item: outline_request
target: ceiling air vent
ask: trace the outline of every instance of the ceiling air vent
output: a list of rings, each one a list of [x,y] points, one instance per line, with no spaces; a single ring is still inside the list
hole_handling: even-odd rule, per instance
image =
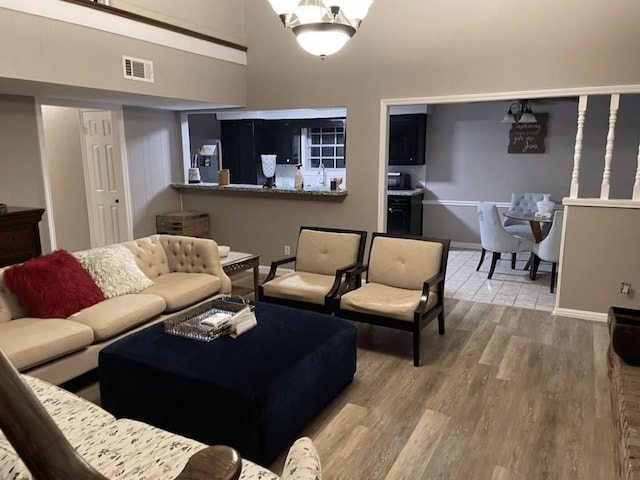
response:
[[[146,60],[125,56],[123,56],[123,70],[124,78],[129,79],[150,82],[154,82],[153,64],[151,60]]]

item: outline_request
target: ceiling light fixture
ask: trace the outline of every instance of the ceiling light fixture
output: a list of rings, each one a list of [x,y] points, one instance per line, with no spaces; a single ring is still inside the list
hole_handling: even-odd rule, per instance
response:
[[[522,124],[533,123],[537,123],[537,120],[531,109],[531,107],[528,101],[518,101],[511,104],[507,113],[503,118],[501,122],[504,123],[518,123]]]
[[[324,58],[339,51],[356,32],[362,21],[366,16],[373,0],[267,0],[286,28],[291,28],[300,46],[309,53]]]

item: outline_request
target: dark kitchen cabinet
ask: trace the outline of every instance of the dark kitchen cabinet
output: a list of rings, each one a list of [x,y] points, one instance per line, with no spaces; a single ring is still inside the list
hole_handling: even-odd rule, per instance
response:
[[[420,165],[425,164],[426,114],[406,114],[404,115],[391,115],[389,127],[389,165]]]
[[[415,235],[422,236],[423,206],[422,204],[423,194],[410,196],[398,196],[388,195],[387,226],[387,232],[394,234]]]
[[[222,161],[223,167],[230,170],[230,182],[237,184],[257,184],[257,169],[261,167],[260,154],[266,153],[266,146],[264,121],[248,120],[240,120],[236,121],[221,121]]]
[[[270,147],[269,151],[263,153],[272,153],[277,155],[276,160],[276,164],[297,165],[300,161],[300,127],[296,128],[295,124],[288,120],[276,120],[274,121],[265,121],[265,134],[267,143]]]

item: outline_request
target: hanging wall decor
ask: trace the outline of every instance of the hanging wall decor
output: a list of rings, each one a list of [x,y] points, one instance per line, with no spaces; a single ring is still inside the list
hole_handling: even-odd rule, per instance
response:
[[[549,113],[536,113],[535,116],[538,122],[534,123],[512,123],[509,133],[508,153],[545,153],[545,144],[546,130]]]

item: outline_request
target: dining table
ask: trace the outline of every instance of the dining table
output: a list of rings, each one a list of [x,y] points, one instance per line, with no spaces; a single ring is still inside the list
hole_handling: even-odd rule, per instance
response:
[[[502,213],[506,217],[511,219],[525,221],[529,223],[535,243],[539,243],[543,240],[542,224],[551,224],[553,221],[553,214],[540,214],[536,212],[525,212],[508,210]]]
[[[525,221],[529,223],[535,243],[539,243],[543,240],[542,224],[551,224],[553,221],[553,214],[541,214],[537,212],[524,212],[508,210],[502,213],[504,216],[511,219]],[[524,270],[529,270],[529,276],[533,281],[533,273],[534,269],[531,266],[534,260],[533,252],[530,258],[525,265]]]

